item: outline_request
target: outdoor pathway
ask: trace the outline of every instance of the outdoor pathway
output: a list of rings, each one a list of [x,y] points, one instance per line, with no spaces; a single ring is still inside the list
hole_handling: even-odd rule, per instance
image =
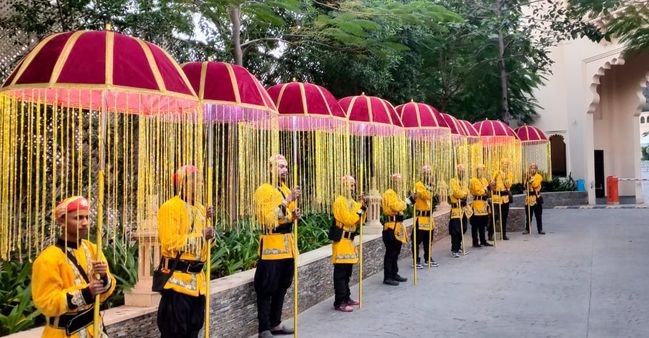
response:
[[[420,270],[418,284],[413,286],[411,262],[407,260],[399,261],[400,273],[409,278],[409,282],[396,287],[382,285],[382,272],[364,281],[364,307],[351,313],[334,312],[331,298],[304,312],[300,317],[299,334],[303,337],[508,337],[649,337],[649,263],[649,209],[567,210],[555,209],[544,212],[546,236],[510,234],[511,241],[499,243],[497,248],[473,248],[467,256],[455,260],[449,256],[450,240],[446,238],[435,245],[433,257],[441,264],[438,268]],[[354,286],[352,292],[356,298],[358,287]]]

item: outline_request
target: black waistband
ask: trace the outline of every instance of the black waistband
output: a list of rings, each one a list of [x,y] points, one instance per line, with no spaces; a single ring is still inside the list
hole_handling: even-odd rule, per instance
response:
[[[501,190],[503,191],[499,191],[497,192],[501,195],[508,195],[509,193],[509,191],[507,190]]]
[[[486,198],[483,196],[474,196],[473,200],[483,200]]]
[[[66,334],[69,336],[72,335],[81,329],[88,326],[94,322],[94,307],[89,308],[80,312],[68,314],[64,314],[58,317],[52,317],[48,318],[49,327],[50,326],[57,328],[66,330]]]
[[[179,259],[163,257],[166,261],[164,266],[173,267],[175,263],[176,265],[175,271],[190,273],[197,273],[202,271],[204,266],[204,262],[194,261],[190,261]]]
[[[430,216],[431,213],[430,210],[426,210],[424,211],[417,210],[416,212],[416,216],[421,216],[423,217]]]
[[[531,196],[538,196],[536,192],[529,192],[528,195]]]
[[[292,226],[293,224],[289,222],[290,223],[286,223],[280,224],[274,229],[273,228],[273,233],[280,234],[287,234],[292,232]]]

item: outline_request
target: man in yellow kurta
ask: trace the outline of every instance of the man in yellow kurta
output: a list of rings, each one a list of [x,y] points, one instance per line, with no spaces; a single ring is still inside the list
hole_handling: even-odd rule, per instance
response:
[[[415,244],[413,239],[411,249],[414,256],[416,252],[416,269],[422,269],[421,258],[419,254],[419,245],[422,244],[423,248],[425,265],[428,265],[429,258],[431,266],[437,267],[439,265],[432,258],[430,254],[430,248],[432,240],[434,228],[434,223],[432,219],[432,210],[433,188],[431,185],[432,170],[429,164],[422,167],[423,179],[415,183],[415,190],[409,198],[409,203],[414,204],[415,218],[415,222],[410,236],[414,238],[415,227],[417,229],[416,238],[417,243]]]
[[[168,200],[159,208],[157,216],[157,224],[162,256],[160,264],[165,269],[174,271],[163,287],[157,315],[157,324],[163,338],[196,338],[204,323],[206,288],[205,274],[203,270],[207,257],[207,253],[210,248],[210,241],[214,236],[213,228],[207,227],[207,219],[212,217],[213,209],[210,205],[207,209],[197,202],[197,192],[202,180],[198,169],[192,165],[186,165],[179,168],[173,176],[173,180],[176,196]]]
[[[473,198],[472,204],[473,214],[470,219],[471,225],[473,247],[492,246],[492,244],[488,243],[485,236],[485,231],[489,221],[489,211],[487,201],[489,193],[489,183],[485,177],[485,167],[482,163],[476,166],[476,176],[472,177],[469,184],[470,191]]]
[[[531,231],[531,213],[535,216],[538,234],[545,235],[542,224],[542,205],[543,201],[541,196],[542,176],[537,171],[537,165],[533,162],[529,168],[526,182],[527,186],[527,195],[525,199],[526,223],[526,229],[524,234],[529,234]]]
[[[273,184],[266,183],[257,188],[254,195],[255,215],[263,230],[260,240],[259,249],[259,258],[254,278],[254,285],[257,296],[258,322],[259,337],[268,338],[274,335],[292,334],[293,330],[282,325],[281,320],[282,309],[285,295],[293,280],[294,268],[295,246],[293,234],[293,222],[302,215],[296,201],[300,196],[301,192],[299,185],[290,190],[287,185],[288,173],[288,164],[284,156],[279,153],[270,157],[269,162]]]
[[[450,190],[449,194],[451,206],[451,213],[449,223],[449,233],[451,237],[451,255],[456,258],[460,258],[460,250],[463,250],[461,240],[462,234],[466,232],[467,224],[467,218],[464,212],[464,208],[468,194],[468,188],[463,184],[464,172],[464,167],[461,163],[456,166],[457,176],[451,179],[449,185]]]
[[[341,181],[345,195],[338,196],[332,206],[336,230],[334,233],[335,237],[332,244],[332,262],[334,266],[333,278],[335,294],[334,306],[335,310],[345,312],[353,312],[352,306],[359,305],[359,302],[350,298],[351,294],[349,286],[353,265],[358,263],[359,258],[355,247],[353,241],[358,228],[365,217],[366,203],[363,197],[360,203],[352,198],[355,187],[355,179],[351,176],[347,175],[342,177]]]
[[[496,222],[500,222],[502,219],[502,240],[509,240],[506,234],[508,217],[511,197],[510,191],[513,181],[513,174],[510,169],[510,161],[506,158],[502,158],[500,164],[500,168],[493,173],[491,182],[490,183],[493,193],[492,194],[492,199],[494,207],[493,213]],[[488,226],[488,239],[493,242],[494,226]]]
[[[46,316],[46,326],[41,337],[54,338],[70,337],[75,338],[105,337],[105,334],[96,334],[93,327],[94,319],[93,305],[97,295],[102,303],[114,292],[116,281],[109,271],[107,261],[103,255],[97,259],[97,246],[87,240],[89,228],[89,203],[84,197],[74,196],[64,200],[54,209],[54,218],[62,230],[57,243],[46,248],[34,261],[32,271],[32,297],[35,307]]]
[[[384,284],[394,286],[398,286],[400,282],[405,282],[408,280],[398,274],[398,260],[402,245],[407,243],[407,236],[405,226],[403,225],[404,213],[407,207],[406,203],[397,193],[401,188],[402,176],[398,173],[394,173],[391,178],[393,188],[386,190],[382,197],[382,210],[385,217],[385,222],[382,234],[382,237],[386,250],[384,258]]]

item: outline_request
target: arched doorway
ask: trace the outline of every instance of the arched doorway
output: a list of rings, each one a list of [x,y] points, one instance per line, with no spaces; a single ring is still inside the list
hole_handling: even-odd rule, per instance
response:
[[[563,136],[555,134],[550,137],[551,149],[551,156],[552,172],[553,176],[565,177],[567,176],[566,155],[566,145]]]
[[[590,111],[592,115],[592,141],[593,148],[589,150],[591,158],[590,165],[595,190],[600,189],[600,193],[608,193],[605,189],[605,176],[616,176],[620,178],[641,178],[640,124],[638,123],[641,110],[646,102],[643,92],[646,86],[649,69],[649,53],[632,55],[625,59],[623,63],[613,66],[606,70],[599,76],[596,91],[599,99]],[[632,202],[643,203],[642,184],[638,181],[633,181],[621,180],[618,187],[622,203]]]

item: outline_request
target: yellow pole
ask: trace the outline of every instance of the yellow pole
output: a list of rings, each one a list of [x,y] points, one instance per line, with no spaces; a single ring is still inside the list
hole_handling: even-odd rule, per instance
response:
[[[412,205],[413,215],[413,219],[412,228],[413,234],[412,238],[413,258],[413,269],[414,285],[417,285],[417,256],[418,252],[417,237],[417,220],[416,209],[413,200],[413,207]],[[411,176],[413,180],[413,193],[416,194],[415,171],[415,166],[414,155],[412,161],[412,172]]]
[[[526,177],[525,179],[526,189],[525,188],[526,195],[524,199],[525,203],[526,201],[527,215],[527,220],[526,229],[529,235],[531,236],[531,210],[529,200],[529,191],[530,193],[529,184],[529,168],[526,160]]]
[[[359,308],[362,308],[363,298],[363,217],[361,216],[359,227],[359,279]],[[364,136],[362,133],[359,139],[360,139],[360,161],[359,166],[360,170],[359,175],[359,179],[360,195],[363,200],[360,202],[363,203],[365,198],[363,193],[364,185],[364,168],[365,156],[364,152],[365,148],[365,141]],[[349,138],[349,123],[346,125],[348,126],[347,133]],[[350,157],[350,161],[348,161],[351,169],[351,154]]]
[[[467,254],[465,241],[464,232],[464,226],[463,222],[464,212],[464,208],[461,203],[461,201],[458,201],[458,203],[460,210],[460,218],[461,232],[462,250],[462,254],[465,255]]]
[[[433,230],[435,227],[435,223],[433,215],[433,201],[431,198],[431,203],[429,219],[429,239],[428,246],[429,244],[428,265],[428,269],[432,268],[431,267],[432,249],[432,236]],[[431,196],[434,196],[433,191],[431,191]]]
[[[102,111],[99,112],[100,116],[99,137],[98,136],[99,146],[98,182],[97,222],[96,241],[97,252],[95,260],[100,261],[103,255],[102,251],[103,218],[104,216],[104,194],[105,174],[104,170],[105,166],[105,143],[107,123],[107,114],[106,93],[102,92]],[[100,307],[101,303],[100,299],[100,295],[95,295],[93,333],[94,336],[101,337],[102,327],[102,321],[100,315]]]
[[[363,290],[363,219],[362,215],[360,220],[359,227],[360,225],[359,239],[359,286],[359,308],[362,308]],[[359,179],[359,185],[361,188],[361,198],[364,199],[363,190],[363,177],[364,163],[363,165],[364,160],[361,155],[361,159]],[[364,152],[361,149],[361,154]],[[364,144],[362,146],[364,149]]]
[[[206,203],[207,207],[212,206],[213,180],[213,146],[214,148],[213,139],[213,127],[210,123],[208,126],[208,147],[207,162],[208,162],[206,187],[207,193]],[[211,269],[211,243],[207,242],[207,266],[205,282],[206,282],[205,316],[205,337],[210,338],[210,300],[211,296],[210,291]],[[212,227],[212,218],[207,218],[207,226]]]
[[[293,298],[294,302],[293,306],[294,316],[294,337],[298,337],[298,259],[299,255],[298,248],[298,219],[294,219],[293,229],[294,245],[294,293]],[[293,189],[298,185],[298,178],[297,165],[298,167],[297,155],[298,151],[297,150],[298,145],[297,140],[297,131],[294,127],[293,134]],[[297,204],[297,198],[296,200],[296,206]]]
[[[500,192],[498,192],[499,195],[501,199],[500,198],[499,211],[499,221],[500,235],[500,239],[503,240],[503,234],[502,215],[502,196]],[[496,243],[495,229],[494,227],[494,247]],[[494,226],[495,228],[495,223]]]

